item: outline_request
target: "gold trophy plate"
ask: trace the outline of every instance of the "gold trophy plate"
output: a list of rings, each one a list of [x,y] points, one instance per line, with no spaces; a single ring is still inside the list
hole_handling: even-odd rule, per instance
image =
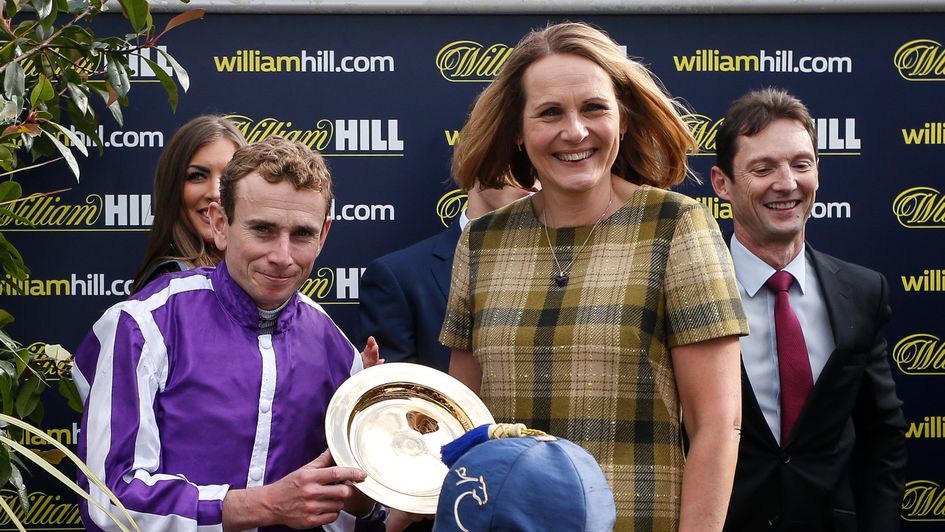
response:
[[[346,380],[334,394],[328,406],[326,418],[326,433],[328,446],[337,465],[361,468],[367,473],[367,480],[354,485],[374,500],[389,507],[417,514],[435,514],[440,487],[449,469],[440,460],[440,447],[479,425],[494,422],[492,415],[476,394],[455,378],[434,369],[411,363],[386,363],[363,370]]]

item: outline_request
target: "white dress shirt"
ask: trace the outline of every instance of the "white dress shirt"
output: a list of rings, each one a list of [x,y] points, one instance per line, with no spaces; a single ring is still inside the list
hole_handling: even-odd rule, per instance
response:
[[[764,286],[768,278],[777,271],[753,254],[733,236],[731,242],[731,251],[744,310],[748,318],[750,335],[741,337],[740,342],[743,363],[756,399],[776,440],[780,443],[780,384],[774,314],[775,295]],[[836,349],[823,293],[812,265],[807,259],[804,245],[795,259],[783,269],[793,275],[796,281],[789,290],[790,302],[802,328],[809,356],[813,380],[815,385],[830,355]]]

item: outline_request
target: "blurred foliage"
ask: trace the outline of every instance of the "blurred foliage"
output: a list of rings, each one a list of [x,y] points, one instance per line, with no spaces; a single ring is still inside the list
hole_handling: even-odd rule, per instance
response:
[[[166,32],[184,23],[204,17],[203,9],[188,10],[172,18],[160,33],[156,32],[147,0],[119,0],[121,11],[129,25],[129,33],[121,37],[96,35],[90,23],[107,8],[104,0],[0,0],[0,77],[3,83],[0,99],[0,219],[29,223],[14,212],[15,203],[25,200],[20,182],[29,175],[29,170],[63,160],[78,181],[80,169],[74,150],[87,157],[86,143],[75,133],[79,132],[104,151],[104,143],[97,133],[101,114],[110,115],[119,125],[123,124],[122,108],[128,105],[131,72],[128,60],[149,65],[166,93],[171,110],[176,110],[179,84],[185,92],[189,86],[188,73],[165,50],[156,46]],[[70,375],[71,355],[60,346],[40,344],[42,349],[25,348],[6,331],[15,318],[7,311],[0,308],[0,415],[39,424],[43,414],[41,396],[49,377],[58,377],[60,392],[74,409],[81,411],[81,401]],[[24,430],[20,423],[0,422],[0,488],[8,485],[19,493],[23,508],[29,507],[22,475],[21,446],[10,445]],[[30,271],[18,250],[5,238],[0,225],[0,292],[21,292]],[[156,64],[143,50],[156,50],[171,68],[172,75]],[[10,508],[0,500],[0,510]]]

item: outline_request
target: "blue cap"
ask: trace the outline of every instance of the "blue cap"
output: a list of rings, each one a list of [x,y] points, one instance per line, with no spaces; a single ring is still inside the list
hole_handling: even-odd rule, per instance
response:
[[[442,485],[434,527],[434,532],[503,530],[530,532],[548,530],[560,530],[593,532],[612,531],[616,520],[616,511],[613,496],[606,480],[594,458],[582,448],[566,440],[544,437],[528,436],[488,440],[473,447],[452,464]]]

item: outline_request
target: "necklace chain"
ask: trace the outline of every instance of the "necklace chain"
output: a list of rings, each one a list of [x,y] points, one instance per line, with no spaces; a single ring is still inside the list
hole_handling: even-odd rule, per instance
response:
[[[560,287],[565,287],[568,283],[570,270],[580,253],[581,253],[596,229],[604,219],[612,204],[613,196],[613,189],[611,186],[608,202],[605,208],[598,219],[594,224],[582,244],[572,256],[570,261],[565,268],[562,268],[555,252],[554,246],[552,245],[548,231],[547,224],[543,224],[543,227],[547,242],[558,272],[554,278],[555,283]],[[548,218],[548,210],[546,205],[545,215],[546,222]]]

